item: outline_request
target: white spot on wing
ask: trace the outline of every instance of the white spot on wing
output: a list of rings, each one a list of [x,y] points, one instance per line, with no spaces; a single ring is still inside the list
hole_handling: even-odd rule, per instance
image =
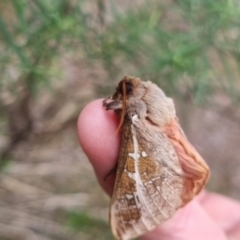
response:
[[[142,157],[147,157],[147,153],[144,151],[142,151]]]
[[[128,200],[132,199],[133,197],[133,195],[129,194],[127,194],[125,195]]]
[[[138,122],[138,116],[137,115],[133,115],[132,117],[132,121],[134,124],[137,120]]]
[[[139,154],[134,152],[135,153],[129,153],[128,155],[134,159],[134,160],[138,160],[140,156]]]
[[[131,178],[135,180],[136,176],[135,178],[135,173],[127,172],[129,171],[123,171],[128,174],[127,175]]]

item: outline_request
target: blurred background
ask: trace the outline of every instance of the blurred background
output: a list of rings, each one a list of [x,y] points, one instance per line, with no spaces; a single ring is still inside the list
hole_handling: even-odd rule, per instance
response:
[[[66,240],[70,239],[93,240],[113,239],[108,226],[108,207],[109,199],[98,186],[91,166],[79,146],[76,131],[76,122],[80,111],[89,102],[94,99],[107,96],[114,91],[116,83],[125,75],[131,75],[154,81],[170,96],[174,99],[181,124],[190,140],[209,164],[211,169],[211,178],[208,184],[208,189],[240,200],[240,83],[239,79],[240,41],[240,7],[238,1],[230,0],[157,0],[118,1],[110,0],[68,0],[19,0],[15,1],[0,0],[0,192],[0,240]]]

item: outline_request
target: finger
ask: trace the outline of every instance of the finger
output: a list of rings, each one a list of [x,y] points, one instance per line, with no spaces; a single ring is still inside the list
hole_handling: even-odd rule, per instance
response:
[[[88,157],[96,173],[98,180],[100,184],[106,192],[110,195],[112,194],[114,181],[114,174],[109,176],[105,182],[104,180],[105,176],[114,168],[117,163],[120,143],[120,136],[116,132],[119,120],[115,113],[111,111],[107,111],[103,108],[102,103],[102,99],[99,99],[92,102],[85,107],[82,111],[79,117],[78,122],[78,131],[80,144],[82,148]]]
[[[103,180],[105,176],[116,164],[119,150],[120,140],[119,136],[116,136],[116,131],[118,123],[118,119],[114,113],[105,111],[102,107],[102,100],[96,100],[85,107],[80,116],[78,122],[79,140],[83,149],[89,158],[94,168],[99,181],[103,188],[111,195],[113,187],[113,179],[109,179],[109,181],[105,182]],[[224,235],[222,232],[207,215],[197,203],[193,202],[177,212],[173,217],[165,223],[151,232],[142,237],[142,240],[153,239],[151,240],[158,239],[173,239],[177,236],[179,236],[183,239],[216,239],[225,239]],[[194,238],[196,234],[194,231],[204,229],[205,234],[201,233],[199,238]],[[206,228],[210,225],[210,229]]]
[[[226,232],[229,237],[235,237],[236,239],[240,239],[240,203],[234,200],[218,194],[210,193],[206,192],[202,194],[202,195],[199,199],[199,201],[202,206],[212,219],[214,219],[218,226]]]
[[[192,200],[194,201],[189,202],[186,206],[180,209],[175,213],[173,217],[150,232],[146,233],[145,235],[141,237],[141,240],[173,240],[177,239],[186,240],[210,240],[215,239],[222,240],[226,240],[226,237],[224,233],[217,225],[208,215],[200,205],[197,200]]]

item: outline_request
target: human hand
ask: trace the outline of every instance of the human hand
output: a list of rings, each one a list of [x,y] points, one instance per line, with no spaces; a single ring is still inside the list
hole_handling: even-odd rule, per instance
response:
[[[184,207],[178,210],[173,217],[154,229],[153,231],[147,233],[140,237],[141,240],[173,240],[177,239],[186,240],[234,240],[240,239],[240,203],[236,201],[214,193],[203,192]],[[96,100],[85,107],[81,113],[78,122],[79,141],[84,151],[88,157],[94,169],[99,182],[103,189],[111,196],[113,191],[115,174],[110,175],[105,182],[104,177],[117,163],[120,146],[120,136],[116,135],[116,130],[118,126],[118,118],[114,112],[105,110],[102,106],[102,100]]]

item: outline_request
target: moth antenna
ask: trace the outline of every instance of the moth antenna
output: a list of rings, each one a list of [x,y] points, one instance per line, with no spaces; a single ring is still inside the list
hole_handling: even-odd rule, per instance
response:
[[[118,127],[116,133],[118,133],[123,125],[126,112],[126,84],[124,81],[122,86],[123,94],[123,102],[121,116],[120,118],[120,122]]]

